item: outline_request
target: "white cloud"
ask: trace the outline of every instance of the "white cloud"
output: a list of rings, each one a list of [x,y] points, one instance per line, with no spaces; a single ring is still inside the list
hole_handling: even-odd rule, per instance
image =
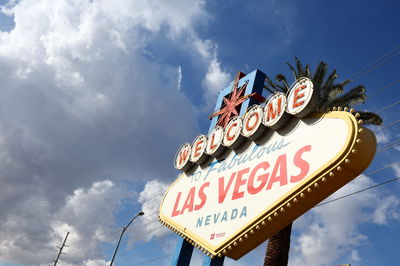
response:
[[[221,64],[218,58],[217,54],[218,46],[213,42],[209,40],[203,40],[197,39],[193,41],[193,43],[196,50],[207,65],[207,71],[205,76],[202,82],[202,86],[205,88],[205,92],[204,97],[206,104],[206,108],[209,108],[215,101],[215,99],[219,91],[223,89],[228,85],[231,80],[231,76],[225,71],[221,68]]]
[[[86,266],[106,266],[110,265],[110,262],[108,261],[103,260],[99,259],[94,259],[96,260],[87,260],[83,262],[83,265]]]
[[[380,200],[378,205],[377,205],[372,217],[372,222],[377,224],[386,225],[390,219],[398,219],[400,216],[399,210],[395,207],[399,206],[400,200],[396,197],[392,195],[393,196],[388,196]]]
[[[400,177],[400,165],[398,164],[394,165],[391,166],[391,167],[394,172],[396,177]]]
[[[68,246],[64,250],[67,254],[63,255],[63,261],[72,265],[77,265],[81,263],[93,266],[95,262],[101,261],[103,256],[102,251],[99,247],[99,243],[106,242],[113,243],[118,237],[120,233],[120,228],[115,228],[115,215],[121,207],[122,201],[133,200],[135,193],[115,184],[108,180],[100,182],[96,182],[88,189],[76,189],[73,194],[67,197],[65,205],[53,216],[53,229],[58,236],[57,241],[53,241],[53,246],[62,244],[62,239],[67,231],[70,232],[67,242]]]
[[[208,40],[195,39],[193,43],[196,50],[202,58],[212,60],[210,59],[214,59],[217,55],[217,46],[212,41]]]
[[[3,189],[0,195],[0,213],[2,220],[0,227],[0,261],[27,264],[44,264],[55,257],[54,244],[59,245],[67,231],[71,231],[69,251],[82,249],[86,252],[72,252],[67,262],[78,264],[95,264],[103,259],[98,247],[101,242],[115,241],[120,231],[114,228],[115,210],[119,208],[121,199],[131,199],[117,183],[122,179],[148,179],[155,176],[163,180],[175,173],[171,166],[171,159],[178,145],[196,133],[195,110],[187,97],[176,89],[176,77],[164,73],[176,73],[176,66],[160,63],[146,54],[146,49],[161,36],[170,40],[177,48],[194,57],[202,56],[201,66],[206,73],[209,65],[216,64],[216,71],[221,68],[214,48],[202,50],[194,43],[213,43],[199,39],[193,27],[208,17],[203,1],[176,0],[172,1],[131,1],[41,0],[29,1],[21,0],[8,5],[2,10],[15,19],[15,28],[9,32],[0,32],[0,79],[2,83],[0,103],[0,183]],[[152,206],[142,201],[144,209],[155,210]]]
[[[351,259],[354,261],[361,261],[361,258],[360,258],[357,250],[353,250],[351,253]]]
[[[2,235],[0,242],[0,259],[4,261],[17,261],[24,264],[38,264],[49,262],[57,256],[56,246],[60,246],[67,232],[70,232],[67,242],[68,247],[62,250],[68,254],[63,255],[63,261],[75,265],[79,264],[83,261],[102,257],[101,251],[98,246],[100,242],[107,242],[114,241],[118,235],[114,227],[115,214],[120,207],[123,198],[132,200],[134,193],[116,185],[107,180],[100,182],[95,182],[87,189],[78,189],[68,196],[63,207],[57,211],[48,200],[42,197],[34,196],[19,204],[19,208],[13,213],[8,215],[1,227]]]
[[[368,237],[359,231],[359,225],[368,223],[370,224],[385,225],[392,219],[398,217],[399,209],[399,199],[394,196],[388,196],[381,190],[369,190],[357,195],[315,208],[310,211],[295,222],[294,229],[299,236],[292,243],[290,265],[332,265],[336,259],[347,257],[356,262],[359,258],[357,248],[361,245],[368,243]],[[376,183],[368,177],[362,176],[345,186],[330,197],[332,199],[370,186]]]
[[[137,241],[148,241],[154,238],[158,238],[164,236],[170,232],[170,230],[160,224],[158,220],[159,210],[162,197],[165,191],[168,187],[168,185],[158,180],[151,180],[146,183],[143,191],[139,195],[139,202],[142,206],[142,209],[145,214],[141,218],[137,225],[130,230],[131,240],[130,238],[130,243]]]
[[[203,85],[206,89],[206,99],[208,104],[215,102],[215,99],[218,94],[218,92],[224,88],[229,85],[229,82],[231,78],[229,74],[221,69],[219,61],[215,58],[213,59],[212,59],[207,71],[207,73],[204,80],[203,81]]]
[[[177,73],[177,90],[179,91],[181,90],[182,80],[183,79],[182,68],[181,66],[178,66]]]
[[[377,130],[376,129],[375,134],[377,141],[378,144],[384,144],[390,142],[391,136],[389,131],[381,130]]]

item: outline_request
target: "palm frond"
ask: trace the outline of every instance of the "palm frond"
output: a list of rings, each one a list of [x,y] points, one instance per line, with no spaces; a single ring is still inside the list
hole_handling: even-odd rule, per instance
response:
[[[295,56],[295,60],[297,69],[297,76],[298,76],[297,78],[304,76],[306,76],[306,73],[304,69],[303,68],[301,61],[296,57]]]
[[[308,64],[303,67],[303,65],[299,58],[295,57],[295,68],[292,64],[287,63],[288,66],[293,75],[295,80],[301,77],[307,77],[311,79],[315,86],[319,91],[320,103],[316,109],[319,111],[325,111],[333,107],[352,107],[356,105],[364,103],[367,97],[365,88],[363,85],[359,85],[345,92],[345,88],[352,80],[346,80],[338,84],[335,79],[339,78],[335,69],[326,77],[327,73],[327,64],[322,61],[318,64],[314,73],[312,73]],[[267,84],[265,88],[272,93],[278,91],[286,93],[289,87],[286,77],[282,74],[276,74],[274,83],[268,76],[266,79]],[[360,118],[366,122],[364,123],[377,125],[382,123],[382,117],[371,112],[360,112],[361,116]]]
[[[336,106],[337,107],[350,107],[362,103],[364,103],[367,97],[365,88],[363,85],[359,85],[351,89],[345,93],[345,87],[352,81],[348,80],[340,83],[335,82],[338,77],[335,70],[332,71],[324,82],[325,77],[327,73],[327,64],[323,62],[319,63],[313,76],[307,64],[304,69],[299,59],[295,57],[297,71],[290,63],[286,63],[293,74],[296,81],[301,76],[310,78],[316,88],[320,90],[319,92],[320,101],[317,107],[318,111],[325,111],[329,108]],[[287,265],[287,261],[288,247],[290,247],[290,235],[292,223],[285,228],[271,237],[268,243],[267,253],[265,257],[264,265]],[[359,113],[359,117],[365,124],[382,125],[382,118],[377,114],[371,112],[361,111]],[[280,74],[276,76],[276,82],[283,82],[286,87],[287,87],[286,77]],[[277,258],[284,258],[280,260]]]
[[[333,85],[328,93],[328,96],[327,94],[326,98],[328,101],[333,99],[339,95],[342,94],[344,90],[344,86],[341,85],[343,84],[337,84]]]
[[[267,84],[263,87],[273,94],[274,93],[278,90],[276,85],[266,74],[265,80]]]
[[[272,94],[273,94],[276,92],[274,91],[269,88],[270,87],[264,86],[264,90],[265,89],[268,91]]]
[[[318,65],[316,69],[316,71],[312,79],[316,86],[320,88],[323,82],[323,80],[326,74],[327,69],[327,65],[325,62],[321,61]]]
[[[287,92],[289,89],[289,85],[288,85],[286,77],[282,74],[277,74],[275,78],[276,81],[279,82],[283,83],[283,86],[280,87],[282,88],[284,93],[288,93]]]
[[[290,70],[291,70],[295,80],[299,79],[298,78],[298,73],[297,73],[295,68],[289,63],[286,63],[288,66]]]
[[[306,77],[311,79],[312,78],[312,74],[309,66],[308,63],[305,67],[305,71]]]
[[[334,86],[334,82],[338,76],[336,73],[336,70],[333,70],[326,80],[323,86],[322,85],[320,89],[321,95],[321,99],[322,101],[326,101],[330,95],[334,94],[336,95],[342,92],[344,90],[340,90],[340,86]]]
[[[383,120],[380,116],[376,114],[371,112],[361,111],[360,112],[360,117],[359,118],[363,120],[365,124],[377,125],[381,125],[383,121]]]
[[[350,107],[359,104],[364,103],[367,97],[365,93],[365,88],[363,85],[359,85],[354,88],[350,90],[350,91],[335,98],[329,101],[326,107],[330,108],[331,107],[339,106],[346,107]]]
[[[347,80],[341,83],[335,84],[334,84],[331,89],[327,98],[328,100],[332,100],[333,99],[344,92],[344,90],[345,86],[351,82],[351,80]]]

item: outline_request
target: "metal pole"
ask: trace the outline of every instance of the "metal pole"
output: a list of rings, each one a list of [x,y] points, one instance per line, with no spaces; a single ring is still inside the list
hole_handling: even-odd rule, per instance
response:
[[[123,235],[129,226],[133,221],[133,220],[139,216],[142,216],[144,213],[145,212],[141,211],[135,215],[130,221],[127,225],[128,226],[124,226],[121,233],[116,247],[113,254],[112,259],[110,263],[110,266],[112,266],[117,252]]]
[[[188,242],[182,238],[180,237],[179,237],[173,258],[171,262],[171,266],[189,266],[193,251],[193,245]]]
[[[68,231],[65,237],[61,247],[56,246],[59,248],[59,252],[56,259],[54,261],[54,266],[56,266],[58,262],[59,258],[62,253],[63,248],[68,245],[64,244],[66,243],[69,233]]]
[[[114,251],[112,259],[110,265],[111,266],[113,265],[113,262],[115,258],[116,254],[120,244],[120,242],[124,233],[126,229],[124,226],[123,228],[119,238],[117,245]]]

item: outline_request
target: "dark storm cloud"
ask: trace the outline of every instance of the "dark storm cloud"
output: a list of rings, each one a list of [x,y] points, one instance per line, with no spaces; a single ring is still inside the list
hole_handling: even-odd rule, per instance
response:
[[[167,34],[171,39],[185,31],[193,39],[201,43],[191,30],[192,23],[205,14],[200,3],[193,5],[181,1],[172,9],[166,7],[157,9],[157,5],[163,6],[162,1],[149,6],[139,1],[118,1],[114,3],[81,1],[44,1],[21,1],[8,7],[7,12],[15,17],[15,29],[8,33],[0,32],[0,182],[2,190],[0,194],[0,260],[28,264],[46,263],[54,254],[54,247],[63,236],[63,229],[75,232],[76,247],[80,245],[87,257],[77,256],[70,258],[71,263],[82,263],[86,259],[95,259],[102,256],[96,251],[99,241],[108,241],[115,216],[115,212],[124,197],[132,200],[132,196],[116,182],[123,179],[171,178],[175,173],[171,168],[174,152],[181,143],[191,139],[198,130],[194,119],[196,111],[186,96],[177,90],[176,73],[177,66],[162,65],[151,61],[143,56],[146,43],[151,42],[153,34]],[[105,212],[110,218],[102,223],[94,221]],[[81,240],[88,236],[92,241],[84,244]],[[215,57],[204,56],[204,60],[215,61]]]

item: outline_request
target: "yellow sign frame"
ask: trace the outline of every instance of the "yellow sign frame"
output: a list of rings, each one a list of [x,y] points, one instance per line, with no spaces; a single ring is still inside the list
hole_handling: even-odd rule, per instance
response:
[[[369,166],[374,156],[376,148],[376,139],[374,133],[370,130],[362,126],[362,121],[357,119],[354,115],[348,112],[336,111],[331,112],[313,114],[308,117],[320,119],[341,119],[345,121],[348,126],[348,133],[346,141],[341,150],[335,157],[307,177],[304,181],[299,183],[295,188],[289,191],[283,196],[271,207],[264,211],[250,223],[240,229],[230,238],[217,247],[209,244],[196,235],[180,225],[176,223],[166,216],[162,214],[161,209],[165,196],[161,203],[159,221],[209,256],[226,256],[236,260],[240,258],[253,249],[320,202],[356,177]],[[181,174],[168,189],[165,194],[166,195],[171,187],[182,178]]]

